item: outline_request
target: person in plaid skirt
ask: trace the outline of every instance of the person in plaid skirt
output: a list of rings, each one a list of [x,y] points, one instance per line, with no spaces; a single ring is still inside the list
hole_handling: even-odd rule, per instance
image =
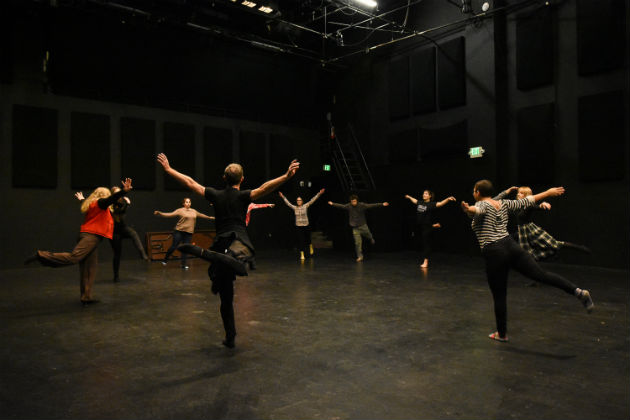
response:
[[[561,248],[567,248],[577,250],[585,253],[590,254],[590,249],[585,246],[565,241],[560,241],[556,239],[546,231],[533,222],[533,214],[537,211],[545,210],[547,211],[551,209],[551,204],[542,201],[539,205],[520,210],[515,213],[517,228],[517,238],[521,247],[527,251],[538,261],[547,259],[556,255]],[[498,200],[502,199],[517,190],[517,199],[521,199],[533,194],[531,188],[526,186],[517,187],[513,186],[498,194],[494,199]]]

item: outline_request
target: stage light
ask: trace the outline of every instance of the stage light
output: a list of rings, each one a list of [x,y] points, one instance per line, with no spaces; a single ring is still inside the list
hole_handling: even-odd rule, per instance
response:
[[[484,2],[482,6],[482,11],[484,12],[489,11],[487,10],[491,7],[490,6],[488,2]]]
[[[368,7],[373,8],[377,7],[377,5],[376,1],[370,0],[354,0],[354,2],[355,2]]]
[[[248,0],[244,0],[241,4],[246,6],[252,8],[256,6],[256,3]]]
[[[262,12],[267,13],[267,14],[272,12],[274,10],[270,7],[266,6],[261,6],[261,7],[257,9]]]

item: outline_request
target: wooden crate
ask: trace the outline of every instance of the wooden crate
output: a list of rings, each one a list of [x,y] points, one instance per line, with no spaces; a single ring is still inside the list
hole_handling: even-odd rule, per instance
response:
[[[147,253],[152,261],[164,259],[167,251],[172,244],[172,231],[166,232],[147,232],[145,237]],[[208,248],[213,244],[216,234],[216,230],[198,230],[193,234],[192,243],[203,248]],[[172,259],[178,259],[180,255],[179,251],[176,250],[171,256]],[[197,257],[188,256],[188,258],[195,258]]]

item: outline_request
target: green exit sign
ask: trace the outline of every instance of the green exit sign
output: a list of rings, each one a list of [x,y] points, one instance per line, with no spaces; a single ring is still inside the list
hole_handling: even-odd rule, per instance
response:
[[[326,171],[330,171],[331,169],[331,165],[329,164],[324,164],[323,166],[323,170]]]
[[[482,147],[478,146],[480,147],[474,147],[470,148],[468,153],[471,159],[472,158],[479,158],[483,156],[483,154],[485,151]]]

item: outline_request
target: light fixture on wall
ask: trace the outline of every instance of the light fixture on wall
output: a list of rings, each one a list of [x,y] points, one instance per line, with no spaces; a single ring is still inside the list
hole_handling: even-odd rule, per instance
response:
[[[484,2],[482,5],[482,10],[483,12],[487,12],[489,10],[490,6],[489,2]]]

